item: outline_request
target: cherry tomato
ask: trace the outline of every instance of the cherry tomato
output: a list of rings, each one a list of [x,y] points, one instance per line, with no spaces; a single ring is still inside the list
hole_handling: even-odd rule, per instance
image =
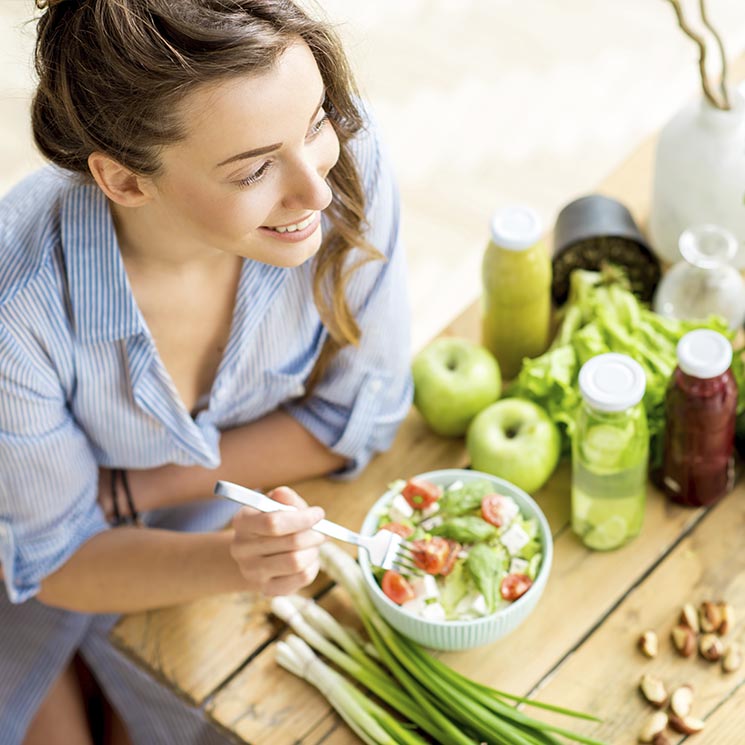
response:
[[[413,478],[408,480],[406,485],[402,491],[402,494],[411,507],[415,509],[425,509],[438,501],[442,494],[441,487],[422,479]]]
[[[514,573],[505,576],[502,580],[500,590],[502,598],[509,601],[514,601],[520,597],[532,586],[533,582],[527,575]]]
[[[382,581],[382,591],[395,603],[401,605],[413,599],[415,596],[414,590],[410,584],[402,575],[397,572],[392,570],[385,571]]]
[[[446,564],[450,551],[450,546],[448,540],[441,537],[432,537],[434,538],[414,541],[410,543],[410,548],[413,555],[413,559],[416,566],[429,574],[435,575],[440,573]]]
[[[449,575],[452,571],[458,558],[458,554],[461,549],[461,544],[451,539],[447,539],[449,546],[449,553],[445,563],[440,572],[441,577]]]
[[[501,527],[505,521],[505,509],[507,502],[507,497],[494,493],[483,497],[481,505],[481,513],[484,520],[489,523],[497,527]]]
[[[389,523],[382,525],[380,529],[383,530],[387,530],[403,537],[404,538],[408,538],[414,531],[413,527],[396,522],[389,522]]]

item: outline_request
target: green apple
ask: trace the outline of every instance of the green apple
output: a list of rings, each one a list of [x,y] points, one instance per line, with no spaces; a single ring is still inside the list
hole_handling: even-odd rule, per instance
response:
[[[473,417],[490,404],[497,400],[501,393],[501,376],[498,363],[488,350],[466,339],[455,337],[444,337],[433,342],[416,355],[413,362],[412,371],[415,390],[414,404],[435,433],[447,436],[461,436],[465,433]]]
[[[529,493],[537,491],[550,477],[559,461],[560,453],[560,434],[556,426],[544,409],[527,399],[509,398],[500,401],[483,410],[473,421],[468,430],[466,442],[472,468],[504,478]]]

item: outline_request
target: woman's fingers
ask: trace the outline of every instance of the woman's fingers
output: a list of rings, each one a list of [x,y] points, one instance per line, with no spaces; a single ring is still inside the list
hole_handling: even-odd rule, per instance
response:
[[[324,535],[312,530],[305,531],[284,536],[270,537],[254,536],[245,541],[241,540],[235,543],[233,555],[236,560],[254,561],[257,556],[267,556],[286,553],[320,546],[325,540]]]
[[[311,583],[315,578],[319,570],[318,546],[323,542],[324,536],[310,529],[325,516],[320,507],[308,507],[306,502],[295,492],[287,487],[280,487],[271,491],[268,496],[276,501],[292,506],[294,510],[261,513],[249,508],[243,508],[234,516],[233,523],[235,537],[231,545],[231,554],[249,583],[267,595],[275,595],[291,593]]]
[[[308,506],[304,499],[296,492],[292,489],[286,486],[280,486],[267,493],[268,497],[276,501],[299,508],[305,508]]]
[[[295,574],[274,578],[263,584],[262,592],[266,595],[271,596],[286,595],[291,594],[312,583],[316,577],[320,569],[320,564],[316,561]]]
[[[243,508],[233,517],[233,526],[238,537],[246,540],[251,536],[284,536],[308,530],[325,516],[320,506],[289,511],[280,511],[268,513],[259,513],[249,508]]]

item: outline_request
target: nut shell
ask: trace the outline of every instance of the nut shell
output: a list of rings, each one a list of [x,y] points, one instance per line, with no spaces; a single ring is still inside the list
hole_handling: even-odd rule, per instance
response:
[[[653,743],[656,735],[663,733],[668,723],[668,715],[663,711],[657,711],[651,715],[646,719],[638,736],[639,742],[644,743]]]
[[[681,611],[679,623],[682,625],[688,626],[694,633],[699,633],[700,629],[699,618],[698,613],[693,605],[689,603],[684,605]]]
[[[660,708],[665,706],[669,697],[662,680],[648,673],[642,676],[639,686],[642,693],[646,700],[655,707]]]
[[[696,636],[690,627],[680,624],[672,628],[671,635],[673,644],[680,655],[684,657],[689,657],[696,651]]]
[[[671,745],[671,741],[664,732],[658,732],[654,737],[652,741],[652,745]]]
[[[718,631],[722,622],[722,613],[719,605],[705,600],[701,605],[699,611],[699,619],[701,631],[705,633],[710,633]]]
[[[711,633],[703,634],[699,641],[699,652],[703,658],[711,662],[718,661],[722,656],[724,651],[722,642],[715,634]]]
[[[725,673],[729,673],[737,671],[742,665],[743,660],[741,647],[737,644],[731,644],[726,649],[722,658],[722,668]]]
[[[681,734],[688,735],[696,734],[704,729],[705,725],[705,721],[692,717],[679,717],[672,713],[669,718],[669,724],[672,729]]]
[[[734,627],[734,610],[729,603],[720,603],[719,608],[721,617],[721,621],[717,632],[721,635],[725,635]]]
[[[659,647],[658,637],[654,631],[648,630],[641,635],[638,641],[638,646],[641,652],[648,658],[653,658],[657,656]]]
[[[670,698],[670,707],[671,713],[681,718],[687,717],[690,713],[692,707],[693,697],[693,689],[691,685],[687,684],[675,689]]]

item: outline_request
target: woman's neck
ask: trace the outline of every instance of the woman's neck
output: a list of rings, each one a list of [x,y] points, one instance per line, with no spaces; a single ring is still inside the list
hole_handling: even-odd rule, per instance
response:
[[[121,256],[128,269],[135,268],[139,272],[158,274],[166,273],[170,276],[184,272],[213,271],[216,267],[235,263],[239,257],[202,244],[194,235],[184,234],[183,225],[175,224],[149,206],[128,208],[109,202]]]

